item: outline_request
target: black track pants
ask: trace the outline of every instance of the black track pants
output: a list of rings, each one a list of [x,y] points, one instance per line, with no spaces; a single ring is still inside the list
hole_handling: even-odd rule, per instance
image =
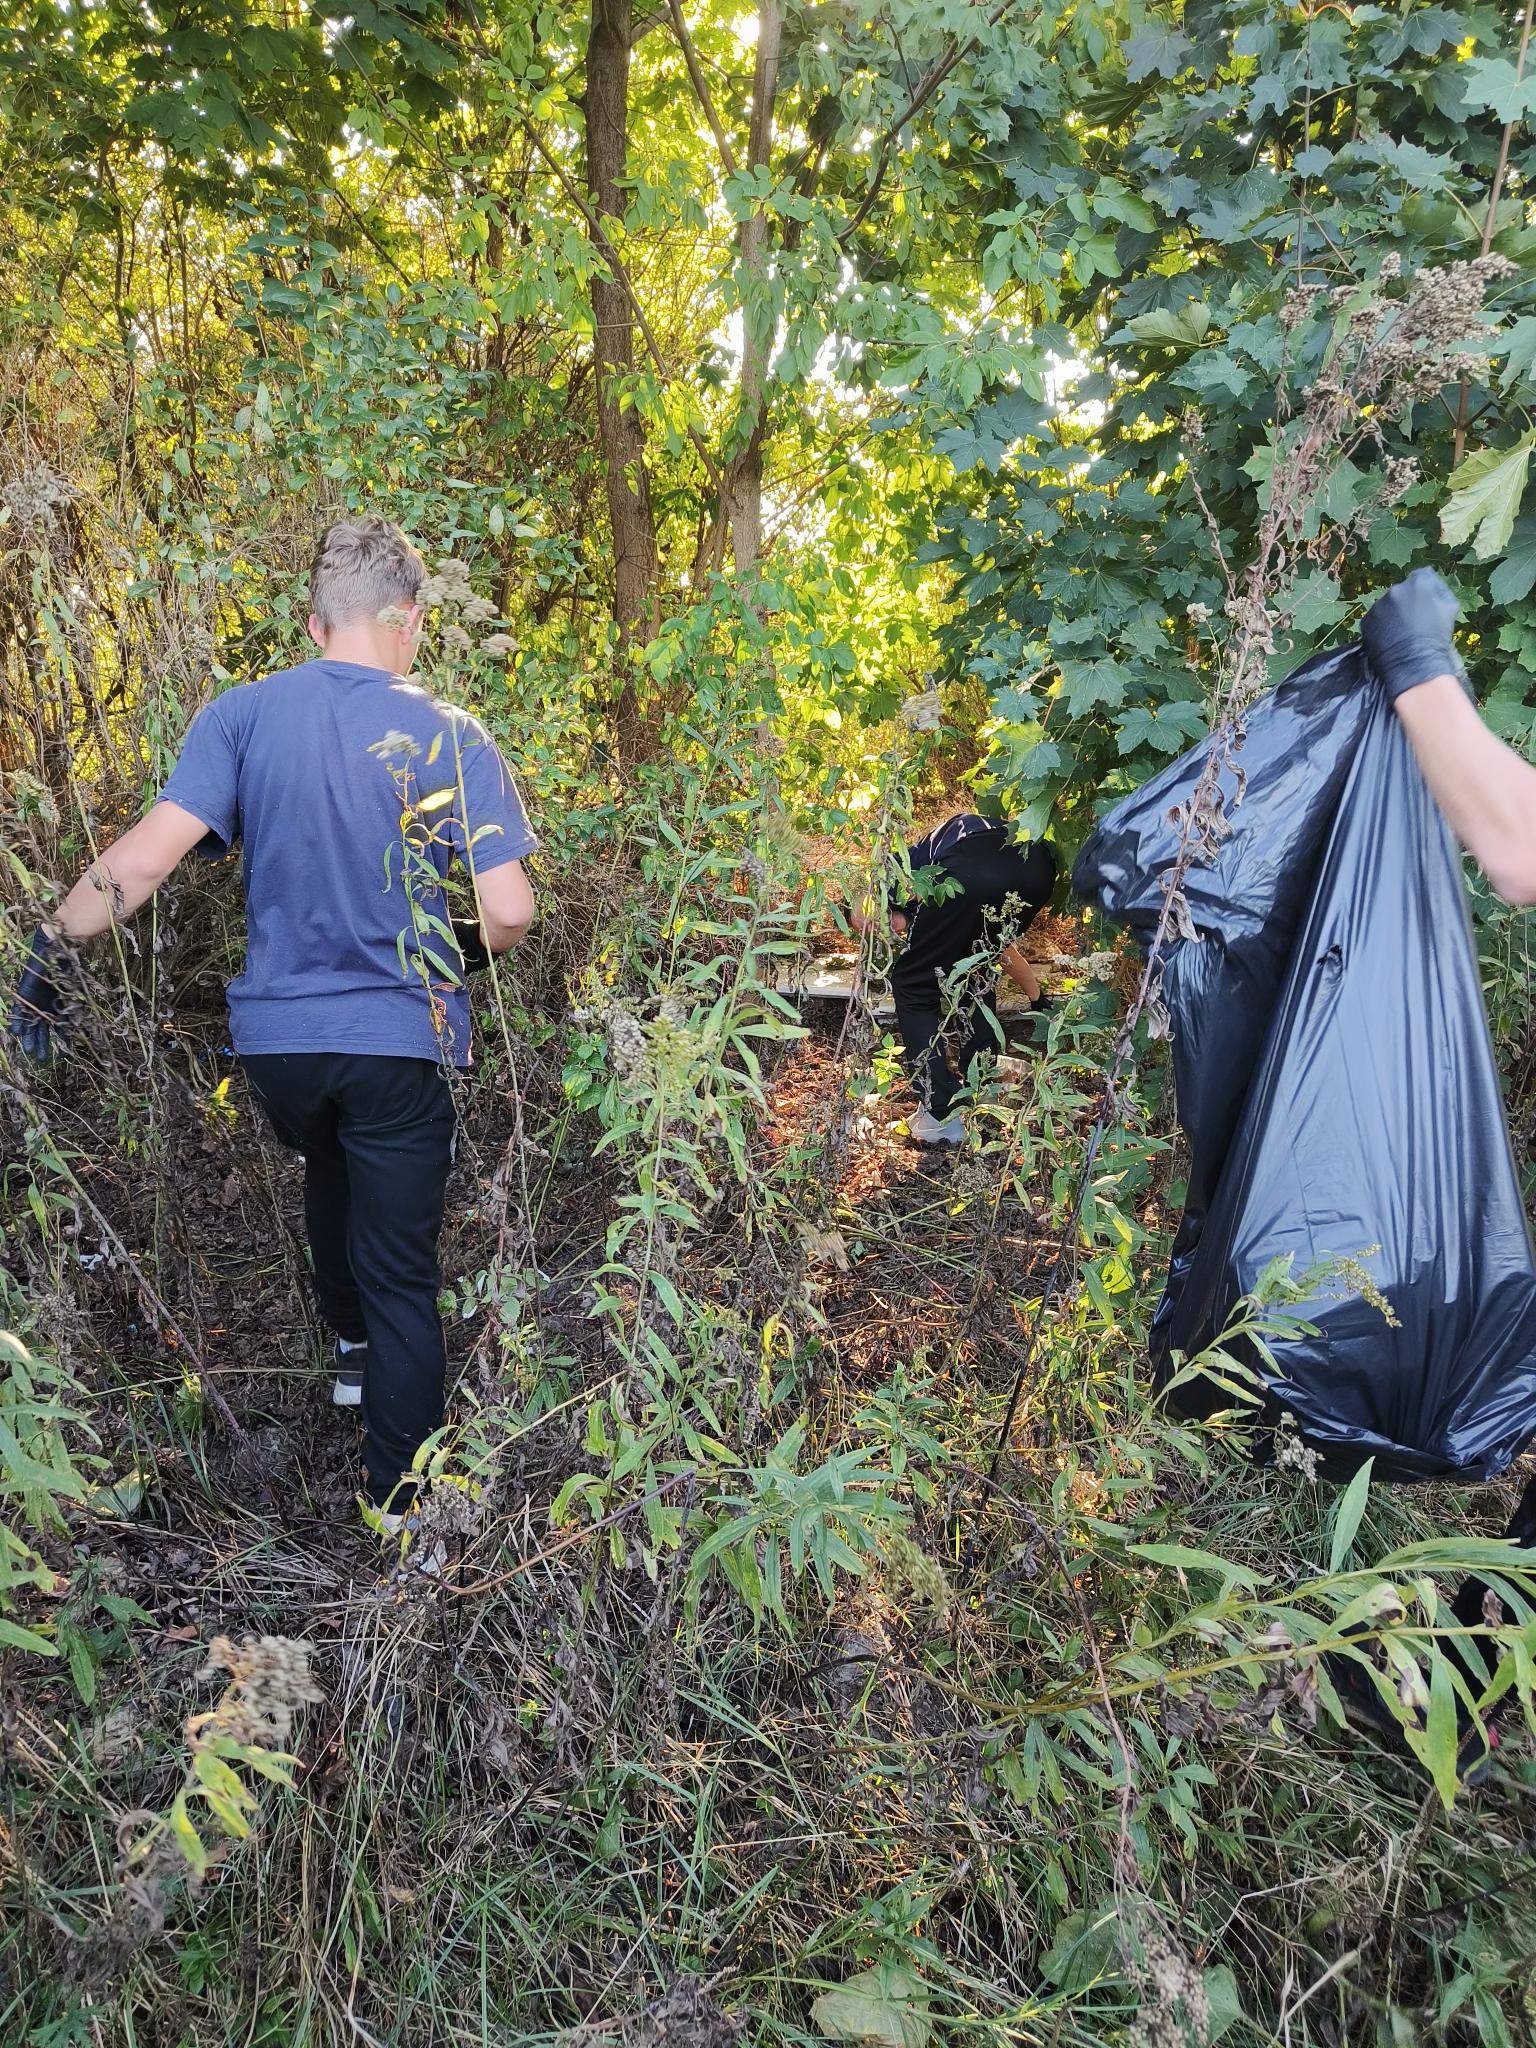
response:
[[[1504,1533],[1505,1537],[1528,1553],[1536,1553],[1536,1477],[1527,1482],[1510,1523]],[[1451,1604],[1456,1620],[1465,1627],[1482,1627],[1486,1620],[1484,1601],[1490,1589],[1481,1578],[1474,1575],[1463,1582]],[[1475,1638],[1460,1643],[1460,1652],[1480,1685],[1492,1675],[1491,1646]],[[1529,1570],[1535,1560],[1529,1555],[1510,1560]],[[1514,1620],[1514,1616],[1506,1615],[1505,1620]]]
[[[249,1055],[241,1061],[280,1141],[304,1155],[305,1211],[321,1313],[340,1338],[369,1345],[363,1386],[367,1496],[385,1506],[423,1441],[442,1424],[446,1348],[437,1303],[439,1280],[437,1250],[455,1134],[455,1113],[449,1084],[435,1062],[411,1058],[334,1052]]]
[[[961,892],[941,902],[923,902],[914,915],[906,944],[893,966],[890,980],[909,1076],[922,1104],[937,1118],[945,1119],[977,1053],[998,1048],[998,1036],[971,1001],[953,1021],[958,1041],[957,1073],[951,1071],[944,1042],[944,979],[962,959],[1021,935],[1052,894],[1057,864],[1048,844],[1037,842],[1024,851],[997,834],[985,833],[962,841],[937,864],[962,884]],[[1016,915],[1005,913],[1004,904],[1011,895],[1022,905]]]

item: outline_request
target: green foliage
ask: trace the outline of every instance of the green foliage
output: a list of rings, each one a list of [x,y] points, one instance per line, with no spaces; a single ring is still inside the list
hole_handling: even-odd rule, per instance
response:
[[[806,1426],[798,1422],[781,1438],[762,1467],[745,1473],[746,1490],[722,1493],[711,1504],[707,1531],[690,1558],[688,1585],[693,1605],[714,1572],[720,1572],[759,1624],[766,1616],[788,1630],[794,1624],[786,1601],[789,1584],[810,1572],[828,1603],[835,1597],[840,1575],[860,1576],[878,1554],[881,1529],[905,1521],[905,1511],[886,1491],[889,1475],[873,1467],[869,1454],[860,1448],[837,1454],[805,1474],[796,1470]]]
[[[14,1333],[0,1330],[0,1647],[51,1657],[59,1653],[51,1621],[29,1626],[16,1618],[25,1592],[51,1597],[58,1591],[58,1578],[22,1533],[62,1530],[66,1508],[86,1498],[89,1486],[86,1470],[92,1459],[71,1448],[71,1438],[92,1440],[84,1415],[66,1397],[72,1390],[59,1370],[34,1356]]]
[[[1342,632],[1370,592],[1416,561],[1438,565],[1462,595],[1478,694],[1523,710],[1529,674],[1498,659],[1507,626],[1526,630],[1533,564],[1519,509],[1530,447],[1533,243],[1518,179],[1493,198],[1501,148],[1530,152],[1529,81],[1515,89],[1507,17],[1488,9],[1296,13],[1247,2],[1146,19],[1121,44],[1090,16],[1062,34],[1051,70],[1008,106],[1007,134],[986,146],[995,174],[990,218],[1002,243],[1025,222],[1054,259],[1032,283],[1016,316],[1057,367],[1051,396],[988,387],[963,413],[935,392],[913,394],[934,439],[960,472],[927,557],[953,565],[961,609],[947,636],[953,662],[986,685],[996,708],[995,752],[1027,818],[1079,836],[1096,808],[1198,735],[1212,657],[1204,619],[1220,620],[1228,597],[1193,489],[1198,482],[1232,563],[1252,556],[1272,433],[1316,372],[1316,353],[1289,327],[1288,292],[1348,292],[1391,262],[1410,272],[1475,256],[1486,238],[1520,268],[1498,289],[1491,361],[1467,354],[1387,437],[1381,460],[1413,458],[1418,479],[1350,540],[1372,477],[1347,465],[1328,482],[1321,506],[1341,531],[1315,604],[1297,611],[1280,662]]]
[[[350,1454],[320,1435],[285,1182],[228,1067],[218,997],[239,953],[230,876],[190,873],[92,969],[78,1063],[42,1081],[0,1064],[18,1135],[5,1176],[5,1310],[72,1370],[5,1349],[0,1638],[7,1654],[6,1962],[6,2040],[566,2039],[877,2039],[1087,2047],[1124,2039],[1521,2041],[1530,2024],[1530,1889],[1507,1850],[1525,1831],[1536,1594],[1488,1496],[1320,1486],[1288,1428],[1273,1471],[1252,1464],[1253,1362],[1345,1276],[1270,1270],[1198,1373],[1230,1404],[1198,1428],[1155,1410],[1137,1374],[1178,1191],[1159,1071],[1125,1085],[1079,1208],[1082,1148],[1121,1011],[1118,956],[1064,935],[1045,1040],[983,1082],[963,1156],[939,1169],[902,1151],[868,1092],[894,1065],[861,1016],[812,1040],[780,987],[933,807],[990,766],[1026,819],[1063,837],[1204,732],[1229,601],[1197,483],[1228,561],[1241,566],[1361,308],[1406,306],[1416,270],[1496,249],[1516,264],[1439,391],[1314,479],[1300,518],[1277,663],[1347,629],[1375,583],[1431,559],[1459,585],[1474,678],[1498,729],[1524,740],[1536,646],[1528,83],[1494,9],[998,8],[937,0],[787,8],[766,161],[749,163],[759,14],[705,0],[639,12],[621,215],[593,229],[586,188],[587,9],[410,5],[348,15],[38,10],[0,32],[8,378],[0,395],[0,836],[8,941],[157,786],[205,695],[302,655],[313,530],[343,510],[389,512],[495,607],[493,647],[432,637],[423,679],[481,714],[516,766],[544,841],[532,946],[481,984],[450,1248],[454,1424],[422,1453],[451,1573],[377,1585],[347,1497]],[[636,334],[616,392],[655,521],[656,572],[621,652],[595,395],[593,281],[622,272]],[[1531,1080],[1525,927],[1483,902],[1479,931],[1499,1047],[1523,1135]],[[203,1715],[203,1637],[229,1615],[312,1638],[335,1709],[299,1730],[293,1658],[221,1646],[222,1698]],[[723,478],[759,447],[764,553],[745,577],[722,516]],[[1397,1745],[1341,1728],[1341,1669],[1379,1697]],[[441,973],[445,932],[420,918],[401,944],[406,971]],[[133,1452],[129,1479],[95,1491],[91,1428]],[[1501,1601],[1468,1631],[1448,1603],[1469,1570]],[[1476,1797],[1461,1780],[1496,1709],[1507,1738]],[[983,1489],[1027,1333],[1033,1346],[995,1488]],[[402,859],[424,859],[435,811],[415,802]],[[1386,462],[1419,469],[1388,504]]]
[[[1441,536],[1448,546],[1471,539],[1473,559],[1484,560],[1502,555],[1510,542],[1525,486],[1531,450],[1536,446],[1536,429],[1508,449],[1484,449],[1466,459],[1451,473],[1451,491],[1441,512]]]

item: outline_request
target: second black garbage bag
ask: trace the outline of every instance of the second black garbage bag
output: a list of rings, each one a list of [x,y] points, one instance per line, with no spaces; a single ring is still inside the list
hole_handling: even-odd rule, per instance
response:
[[[1170,1017],[1176,1100],[1191,1152],[1187,1203],[1151,1338],[1159,1381],[1216,1337],[1272,1257],[1290,1253],[1297,1275],[1322,1261],[1360,1257],[1393,1317],[1336,1278],[1299,1312],[1319,1333],[1276,1343],[1273,1370],[1261,1366],[1274,1411],[1288,1411],[1337,1475],[1374,1456],[1378,1478],[1494,1477],[1536,1436],[1536,1273],[1486,1020],[1459,856],[1386,699],[1351,648],[1307,663],[1249,711],[1242,747],[1221,778],[1230,832],[1213,860],[1191,862],[1184,890],[1198,938],[1166,941],[1161,995]],[[1203,743],[1115,808],[1091,838],[1074,867],[1074,887],[1150,945],[1163,905],[1163,878],[1177,859],[1181,817],[1207,760]],[[1185,1406],[1199,1407],[1202,1389],[1185,1384]]]

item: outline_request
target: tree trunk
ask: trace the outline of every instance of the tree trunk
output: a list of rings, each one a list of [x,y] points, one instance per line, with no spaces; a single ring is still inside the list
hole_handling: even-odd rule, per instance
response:
[[[776,325],[768,291],[768,218],[758,207],[742,226],[740,256],[743,345],[740,403],[736,430],[738,446],[724,469],[720,514],[721,529],[729,527],[737,573],[746,577],[756,570],[762,546],[763,445],[766,425],[768,370]],[[771,153],[781,34],[780,0],[762,0],[758,8],[758,36],[747,163],[752,170],[768,166]]]
[[[618,264],[611,262],[610,226],[623,219],[626,201],[628,91],[633,29],[633,0],[592,0],[585,91],[588,185],[597,226],[594,236],[602,266],[591,279],[591,300],[595,334],[598,430],[614,549],[613,611],[622,652],[651,636],[658,573],[658,554],[641,419],[634,405],[620,405],[624,389],[634,370],[634,313]],[[620,754],[632,754],[637,722],[634,683],[626,669],[618,706]]]

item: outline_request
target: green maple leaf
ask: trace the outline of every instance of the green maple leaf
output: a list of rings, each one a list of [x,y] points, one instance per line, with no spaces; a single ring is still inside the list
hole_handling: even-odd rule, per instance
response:
[[[1484,561],[1501,553],[1508,544],[1523,495],[1531,451],[1536,444],[1536,430],[1531,431],[1510,449],[1482,449],[1462,462],[1450,477],[1451,493],[1441,511],[1442,538],[1451,546],[1471,539],[1473,556]]]
[[[1195,46],[1180,30],[1151,25],[1142,29],[1127,40],[1124,46],[1128,82],[1136,83],[1151,76],[1174,77],[1183,69]]]
[[[1464,100],[1467,107],[1486,108],[1502,123],[1519,122],[1536,110],[1536,72],[1520,78],[1507,58],[1473,58],[1459,68],[1464,82]]]

